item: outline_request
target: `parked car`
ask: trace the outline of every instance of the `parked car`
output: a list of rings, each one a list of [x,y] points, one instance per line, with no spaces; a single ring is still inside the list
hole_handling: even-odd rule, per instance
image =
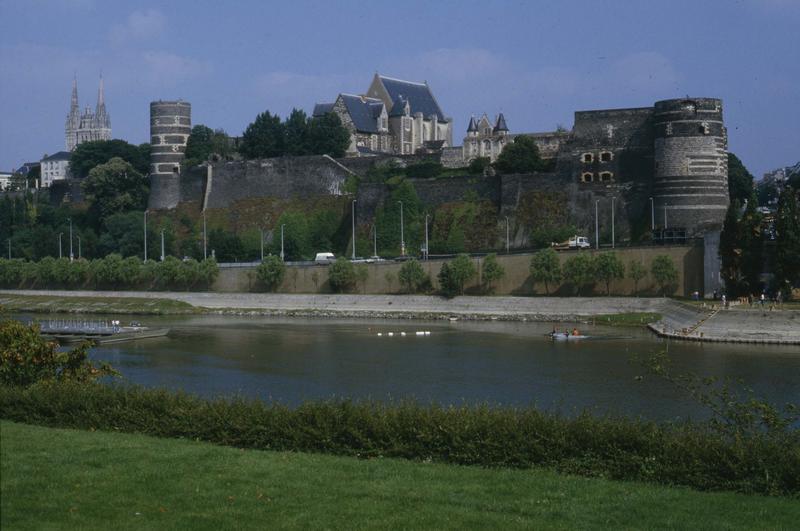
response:
[[[587,249],[591,247],[591,245],[587,237],[583,236],[576,236],[571,237],[566,241],[559,243],[552,242],[551,246],[557,250],[580,249]]]
[[[330,252],[321,252],[316,254],[314,261],[317,264],[328,264],[332,263],[336,261],[334,254]]]

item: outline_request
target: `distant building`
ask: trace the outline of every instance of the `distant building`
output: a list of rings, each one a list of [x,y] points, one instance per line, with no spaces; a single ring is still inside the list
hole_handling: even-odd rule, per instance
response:
[[[111,136],[110,116],[107,112],[104,99],[104,84],[101,76],[99,86],[97,103],[93,113],[88,105],[81,114],[78,101],[77,80],[73,79],[70,111],[66,118],[65,131],[65,144],[67,151],[72,151],[80,144],[87,141],[110,140]]]
[[[66,179],[69,175],[69,164],[71,152],[61,151],[52,155],[44,157],[41,161],[41,187],[49,187],[54,181]]]
[[[480,157],[487,157],[493,162],[495,161],[504,147],[511,139],[504,116],[501,112],[496,119],[494,125],[489,121],[488,116],[484,113],[482,117],[476,121],[474,117],[471,117],[467,130],[467,135],[463,141],[463,159],[467,161]]]
[[[12,176],[12,172],[0,171],[0,191],[5,191],[9,186]]]
[[[16,169],[13,173],[17,173],[21,175],[25,175],[26,176],[30,174],[30,172],[40,167],[40,162],[27,162],[23,164],[23,165]]]
[[[401,80],[376,74],[365,95],[340,94],[334,103],[315,104],[313,116],[317,117],[335,111],[351,134],[351,144],[348,150],[349,155],[367,154],[371,152],[393,154],[412,154],[432,149],[440,149],[452,146],[452,119],[445,116],[427,84]]]

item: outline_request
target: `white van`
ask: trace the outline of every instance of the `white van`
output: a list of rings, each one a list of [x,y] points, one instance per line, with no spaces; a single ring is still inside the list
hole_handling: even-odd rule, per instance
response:
[[[329,264],[335,262],[336,259],[333,253],[329,252],[322,252],[316,254],[314,261],[317,264]]]

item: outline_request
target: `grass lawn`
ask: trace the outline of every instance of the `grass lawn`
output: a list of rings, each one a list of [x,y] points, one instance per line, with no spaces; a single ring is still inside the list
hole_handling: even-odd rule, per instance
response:
[[[4,529],[78,528],[115,529],[337,528],[342,529],[375,528],[506,528],[770,529],[793,528],[800,519],[800,501],[727,493],[703,493],[681,488],[671,488],[558,475],[549,471],[493,469],[429,464],[387,459],[365,460],[320,455],[242,450],[183,440],[161,439],[135,435],[43,428],[3,421],[0,425],[0,526]]]
[[[6,310],[18,312],[53,313],[80,313],[84,314],[99,313],[131,314],[150,315],[185,314],[200,313],[202,310],[182,301],[154,298],[137,298],[133,297],[117,298],[95,297],[62,297],[38,295],[11,295],[5,294],[0,296],[0,303]]]

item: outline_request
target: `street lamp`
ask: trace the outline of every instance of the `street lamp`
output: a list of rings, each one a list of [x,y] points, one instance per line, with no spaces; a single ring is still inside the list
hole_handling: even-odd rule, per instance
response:
[[[281,224],[281,246],[280,257],[283,262],[284,260],[284,230],[285,224]]]
[[[665,202],[664,207],[664,229],[667,229],[668,225],[667,224],[667,205]]]
[[[11,238],[9,238],[7,239],[8,245],[8,259],[11,260]]]
[[[612,197],[611,219],[612,227],[612,250],[615,246],[615,227],[614,222],[615,224],[615,197]]]
[[[73,261],[74,257],[73,248],[73,239],[72,222],[71,218],[68,218],[69,224],[69,243],[70,251],[69,253],[70,261]]]
[[[355,203],[358,201],[354,198],[351,203],[352,230],[352,259],[355,260],[356,256],[356,248],[355,225]]]
[[[654,201],[653,196],[649,198],[651,205],[651,231],[655,231],[655,226],[654,205]]]
[[[595,244],[596,249],[599,249],[599,221],[598,210],[599,198],[595,203],[595,236],[596,246]]]
[[[373,232],[374,248],[374,252],[373,257],[377,259],[377,227],[374,223],[373,226]]]
[[[145,210],[144,213],[144,233],[143,231],[144,237],[144,262],[148,261],[147,260],[147,210]]]
[[[506,226],[506,254],[509,254],[510,244],[509,220],[508,216],[505,216]]]
[[[401,224],[400,222],[401,236],[401,256],[405,256],[404,230],[403,211],[403,205],[402,201],[398,201],[400,208],[400,218]]]
[[[62,257],[62,239],[63,231],[61,234],[60,232],[58,237],[59,251],[59,259],[63,258]]]
[[[160,258],[162,262],[165,260],[165,250],[164,237],[165,229],[161,229],[161,256]]]
[[[202,214],[203,218],[203,244],[204,260],[207,259],[207,235],[206,214],[204,210]],[[263,242],[262,244],[262,262],[263,260]],[[262,243],[263,241],[263,235],[262,237]]]
[[[424,254],[425,260],[428,260],[429,248],[428,227],[428,220],[429,216],[426,212],[425,219],[425,245]]]
[[[80,236],[76,236],[76,237],[78,241],[78,257],[79,261],[82,257],[81,248],[81,240]]]
[[[264,259],[264,233],[263,229],[259,228],[260,238],[260,244],[261,260],[263,263]]]

